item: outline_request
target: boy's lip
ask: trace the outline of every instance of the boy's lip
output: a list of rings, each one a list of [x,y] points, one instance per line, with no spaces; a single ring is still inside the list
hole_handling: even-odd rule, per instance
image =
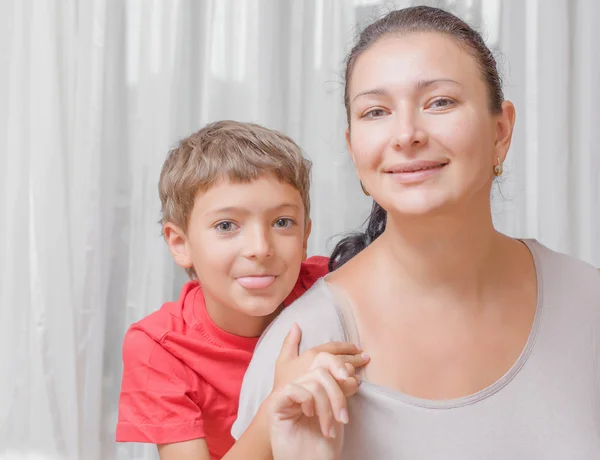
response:
[[[276,276],[272,275],[251,275],[249,276],[244,276],[236,278],[236,280],[243,288],[248,289],[264,289],[270,287],[274,283]]]

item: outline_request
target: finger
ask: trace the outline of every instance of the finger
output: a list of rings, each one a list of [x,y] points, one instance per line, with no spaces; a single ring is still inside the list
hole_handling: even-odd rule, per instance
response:
[[[338,381],[339,386],[345,398],[352,396],[357,393],[361,382],[361,379],[359,375],[354,375],[354,376],[344,381]]]
[[[345,363],[345,368],[347,372],[350,377],[354,376],[356,374],[356,370],[353,365],[349,363]]]
[[[322,352],[329,353],[335,355],[351,355],[356,354],[362,351],[354,344],[346,342],[330,342],[318,346],[306,351],[309,352],[313,352],[315,355]]]
[[[288,361],[295,358],[299,357],[299,346],[302,334],[300,327],[296,323],[295,322],[284,340],[281,350],[277,359],[277,361]]]
[[[345,396],[346,397],[353,395],[358,391],[358,387],[362,381],[362,379],[351,364],[340,362],[340,357],[326,354],[315,363],[319,364],[319,362],[323,364],[315,366],[314,368],[321,368],[327,370],[334,378],[337,382]],[[339,371],[343,367],[346,373],[342,376]]]
[[[345,365],[345,362],[341,358],[341,357],[324,352],[320,352],[314,359],[309,370],[321,368],[328,370],[336,379],[340,380],[344,380],[348,379],[351,375]]]
[[[343,423],[348,423],[348,418],[345,394],[336,380],[329,371],[324,368],[318,368],[309,372],[303,379],[299,379],[299,383],[309,389],[313,394],[316,410],[324,435],[329,436],[334,420]],[[348,386],[348,392],[355,391],[353,387],[357,387],[356,380],[352,379],[354,383]]]
[[[303,413],[305,416],[310,418],[315,416],[315,402],[311,394],[311,399],[301,404],[301,408]]]
[[[358,359],[353,359],[356,355],[351,355],[337,356],[322,352],[316,356],[311,365],[310,369],[314,369],[320,367],[328,369],[331,374],[338,380],[346,380],[355,374],[355,366],[351,363],[356,363],[360,366],[364,365],[365,361],[368,361],[368,357],[364,358],[360,358],[360,354]]]
[[[343,361],[350,364],[355,368],[359,368],[365,366],[370,360],[370,356],[362,351],[361,353],[339,356]]]
[[[302,412],[311,411],[314,403],[313,398],[313,394],[303,386],[295,383],[290,383],[282,388],[282,389],[273,394],[272,405],[272,410],[275,416],[281,419],[285,419],[295,415],[292,409],[297,405]],[[311,416],[307,414],[304,415]]]
[[[314,413],[317,417],[323,436],[327,437],[331,437],[331,428],[334,422],[334,415],[328,393],[326,389],[318,377],[305,383],[305,387],[311,392],[314,403]]]

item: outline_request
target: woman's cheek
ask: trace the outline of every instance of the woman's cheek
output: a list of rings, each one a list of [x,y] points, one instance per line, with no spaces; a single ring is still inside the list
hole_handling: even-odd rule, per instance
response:
[[[371,168],[376,166],[382,160],[388,141],[389,136],[385,134],[381,127],[375,126],[367,127],[361,126],[351,137],[352,148],[354,156],[354,160],[358,169]]]

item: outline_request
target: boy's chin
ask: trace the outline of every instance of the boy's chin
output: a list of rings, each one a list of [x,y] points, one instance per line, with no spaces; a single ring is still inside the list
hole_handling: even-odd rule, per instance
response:
[[[269,299],[263,298],[252,298],[254,299],[249,299],[244,302],[238,303],[238,310],[246,315],[254,317],[261,317],[270,316],[277,312],[282,304],[283,300],[278,301],[270,298]]]

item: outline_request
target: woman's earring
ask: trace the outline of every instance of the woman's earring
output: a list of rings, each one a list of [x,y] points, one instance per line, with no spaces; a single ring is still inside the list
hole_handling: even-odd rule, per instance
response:
[[[361,188],[363,192],[366,196],[370,196],[370,194],[365,188],[362,182],[362,181],[359,180]]]
[[[502,175],[503,171],[503,165],[501,160],[500,157],[497,157],[498,161],[498,163],[495,167],[494,165],[493,172],[494,176],[498,177]]]

